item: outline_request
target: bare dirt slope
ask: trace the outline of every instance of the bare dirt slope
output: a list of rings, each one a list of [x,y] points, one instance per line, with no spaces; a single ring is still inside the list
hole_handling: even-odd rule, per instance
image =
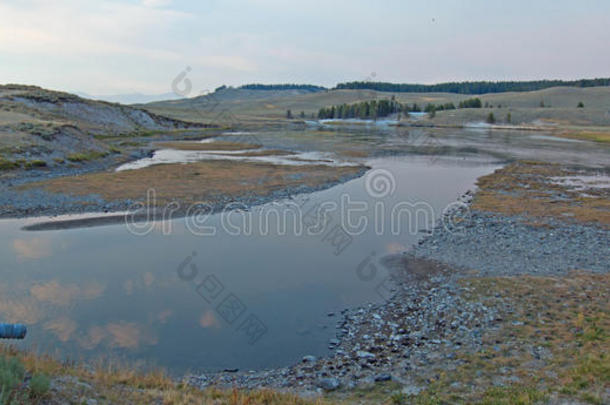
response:
[[[114,152],[102,139],[103,137],[127,135],[146,132],[182,129],[196,125],[165,117],[142,109],[117,104],[85,99],[72,94],[48,90],[33,86],[15,85],[1,85],[0,90],[0,170],[5,170],[22,167],[33,167],[52,166],[66,160],[74,161],[92,159]]]

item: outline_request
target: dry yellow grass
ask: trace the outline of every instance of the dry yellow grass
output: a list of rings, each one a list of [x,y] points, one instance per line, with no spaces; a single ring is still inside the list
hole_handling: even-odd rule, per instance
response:
[[[371,152],[370,151],[362,150],[347,150],[343,151],[339,151],[339,154],[346,157],[359,158],[364,158],[369,156]]]
[[[583,174],[579,172],[553,164],[530,162],[517,162],[498,170],[492,174],[480,178],[477,183],[480,190],[475,196],[473,208],[478,210],[494,212],[510,215],[522,215],[536,220],[552,217],[564,220],[573,220],[610,226],[610,190],[601,188],[587,190],[586,195],[581,191],[571,189],[564,185],[552,182],[550,177],[574,176]]]
[[[239,156],[246,157],[254,157],[277,156],[282,156],[295,155],[295,153],[294,152],[276,149],[264,149],[266,150],[252,151],[241,153],[240,152]]]
[[[185,164],[176,164],[158,165],[136,170],[113,172],[93,173],[80,176],[64,177],[27,185],[27,187],[40,187],[51,192],[78,195],[96,194],[109,201],[123,199],[130,199],[136,201],[144,201],[148,190],[155,189],[157,206],[164,206],[170,202],[177,201],[187,204],[197,202],[215,203],[220,197],[235,198],[248,195],[266,196],[278,190],[306,185],[310,187],[315,187],[340,181],[344,176],[357,175],[363,167],[332,167],[320,165],[284,166],[262,163],[214,160]]]
[[[144,373],[124,365],[99,365],[94,368],[58,361],[48,356],[41,356],[28,352],[20,351],[11,346],[0,345],[0,355],[17,358],[23,363],[27,371],[45,374],[56,381],[55,385],[62,388],[58,390],[51,390],[41,401],[46,404],[85,403],[87,399],[96,399],[99,404],[151,404],[174,405],[219,405],[223,404],[278,405],[282,404],[297,405],[325,405],[331,403],[322,399],[316,400],[305,400],[293,394],[283,393],[264,389],[248,391],[234,390],[222,390],[214,388],[200,390],[173,379],[161,370]]]
[[[508,299],[515,311],[505,319],[501,328],[486,334],[484,341],[488,347],[499,347],[500,351],[484,351],[469,357],[469,363],[460,370],[465,376],[472,375],[478,368],[491,375],[506,366],[522,381],[528,382],[533,387],[546,386],[546,394],[558,397],[576,398],[591,403],[607,403],[610,397],[610,275],[574,272],[564,277],[522,277],[488,278],[465,280],[463,284],[471,289],[471,298],[488,300],[490,306],[499,304],[497,298]],[[536,352],[546,352],[546,355],[537,355]]]
[[[0,346],[0,355],[19,358],[30,372],[43,373],[53,378],[69,376],[72,380],[61,379],[59,391],[52,391],[45,400],[47,404],[68,403],[78,397],[78,403],[87,398],[96,398],[98,403],[129,404],[152,403],[172,405],[208,404],[324,405],[329,404],[443,404],[447,403],[474,404],[515,404],[532,405],[549,401],[581,401],[594,404],[605,404],[610,398],[610,275],[585,272],[573,272],[567,276],[470,278],[461,280],[465,299],[484,303],[486,307],[497,310],[503,316],[498,326],[484,331],[480,351],[457,350],[458,367],[443,369],[443,360],[431,363],[430,367],[441,367],[438,376],[426,383],[426,390],[415,396],[400,394],[401,385],[392,382],[365,389],[361,388],[324,394],[318,399],[307,400],[292,394],[263,389],[249,391],[209,388],[202,391],[170,378],[162,371],[140,373],[124,365],[99,365],[93,368],[57,361],[50,357],[22,352],[8,346]],[[513,382],[503,385],[494,384],[498,378],[508,378]],[[83,389],[83,382],[90,387]]]
[[[499,310],[502,316],[499,326],[485,331],[482,336],[482,346],[476,351],[461,350],[456,353],[460,363],[457,368],[444,369],[442,363],[429,365],[439,368],[438,378],[430,383],[422,393],[393,403],[408,404],[450,404],[531,405],[543,403],[578,403],[607,404],[610,398],[610,275],[574,272],[564,277],[535,277],[531,276],[478,278],[463,279],[460,283],[465,291],[464,298],[485,304],[487,308]]]
[[[578,131],[576,132],[564,132],[558,133],[558,137],[559,136],[566,138],[584,140],[588,140],[601,143],[610,143],[610,132],[605,132],[583,131]]]
[[[257,149],[261,147],[261,145],[224,141],[218,141],[209,143],[191,142],[184,141],[182,142],[160,142],[154,144],[155,147],[191,151],[235,151],[253,149]]]

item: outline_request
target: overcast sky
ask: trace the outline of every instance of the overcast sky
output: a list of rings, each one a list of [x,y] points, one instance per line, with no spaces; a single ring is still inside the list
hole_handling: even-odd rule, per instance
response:
[[[255,82],[272,83],[296,82],[332,86],[341,81],[374,79],[380,81],[429,83],[444,81],[559,78],[568,79],[610,76],[610,0],[436,0],[334,0],[291,1],[287,0],[102,0],[0,0],[0,83],[17,82],[70,91],[80,91],[95,95],[141,92],[150,94],[171,92],[171,83],[187,66],[193,94],[222,85],[235,85]]]

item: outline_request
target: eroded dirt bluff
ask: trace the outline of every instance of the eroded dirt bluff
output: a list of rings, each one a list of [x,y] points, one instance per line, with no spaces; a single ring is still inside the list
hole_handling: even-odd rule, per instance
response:
[[[2,85],[0,89],[0,170],[4,171],[22,168],[53,167],[60,165],[66,161],[71,162],[96,159],[121,152],[120,148],[105,141],[110,137],[123,137],[147,136],[159,132],[205,128],[205,125],[192,123],[169,118],[137,108],[119,104],[90,100],[68,93],[52,91],[33,86],[13,85]]]

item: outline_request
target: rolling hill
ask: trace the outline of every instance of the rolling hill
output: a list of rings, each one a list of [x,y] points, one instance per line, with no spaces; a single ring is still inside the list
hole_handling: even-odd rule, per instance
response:
[[[143,109],[117,104],[86,99],[69,93],[53,91],[34,86],[14,85],[1,85],[0,90],[0,163],[8,167],[18,166],[17,160],[23,166],[48,166],[64,160],[71,155],[75,157],[90,158],[108,155],[113,151],[101,138],[109,136],[119,136],[145,132],[183,129],[193,127],[201,127],[201,124],[194,124],[165,117]]]
[[[453,103],[457,105],[461,101],[475,96],[450,93],[397,93],[368,90],[338,89],[314,92],[243,90],[232,89],[214,93],[195,98],[152,103],[140,106],[152,112],[180,119],[211,123],[224,123],[228,120],[275,120],[285,118],[288,109],[297,119],[302,111],[307,118],[315,116],[321,107],[377,99],[389,99],[394,96],[400,103],[425,105],[429,103],[436,104]],[[489,108],[456,110],[439,112],[435,119],[437,123],[460,125],[475,121],[484,121],[491,110],[495,115],[504,119],[510,111],[514,123],[530,124],[536,122],[582,126],[601,126],[610,125],[610,87],[592,87],[588,88],[568,87],[555,87],[542,90],[527,92],[512,92],[485,94],[478,96]],[[584,108],[576,108],[580,102],[584,103]]]

